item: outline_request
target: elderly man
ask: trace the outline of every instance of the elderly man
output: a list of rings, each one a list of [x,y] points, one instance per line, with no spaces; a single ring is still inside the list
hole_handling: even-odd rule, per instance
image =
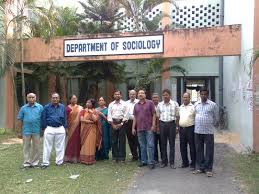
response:
[[[136,91],[134,90],[130,90],[129,93],[129,98],[131,98],[127,101],[126,102],[129,113],[128,111],[128,119],[129,119],[127,123],[125,123],[125,125],[127,132],[126,131],[127,135],[128,143],[131,151],[132,157],[132,161],[137,161],[139,157],[138,154],[138,150],[137,150],[139,146],[138,140],[137,136],[132,134],[132,127],[134,115],[133,116],[133,111],[135,104],[139,102],[138,98],[137,100],[136,97]],[[139,151],[140,153],[140,148]]]
[[[215,103],[208,99],[209,92],[206,87],[202,87],[201,89],[200,87],[200,96],[201,100],[196,102],[194,106],[195,106],[195,141],[196,149],[197,165],[197,169],[193,172],[194,174],[205,173],[205,171],[208,177],[209,177],[213,176],[212,167],[213,169],[214,149],[214,132],[217,127],[218,127],[219,117],[219,112],[218,107]],[[204,155],[204,148],[206,146],[206,150]]]
[[[114,101],[109,104],[108,109],[108,114],[107,119],[108,121],[111,125],[113,130],[112,131],[112,158],[114,162],[120,162],[125,163],[126,153],[126,131],[125,124],[128,120],[128,109],[125,101],[121,100],[122,96],[120,91],[118,90],[114,92]]]
[[[167,149],[167,143],[169,140],[170,151],[169,158],[170,168],[175,169],[175,163],[174,165],[175,155],[175,140],[176,134],[178,131],[179,111],[179,107],[178,103],[172,100],[171,99],[171,94],[170,90],[166,89],[165,88],[162,92],[163,97],[163,101],[159,103],[157,108],[157,112],[159,119],[160,136],[161,140],[161,147],[162,159],[161,168],[165,168],[168,164]]]
[[[195,169],[196,155],[195,151],[194,130],[194,125],[195,113],[194,106],[190,101],[190,94],[186,92],[187,93],[184,93],[182,98],[183,102],[179,109],[180,118],[179,122],[180,130],[179,132],[180,136],[180,150],[182,159],[182,163],[181,168],[186,168],[190,166],[190,168],[194,170]],[[187,151],[188,143],[189,145],[191,160],[190,164],[189,165],[188,153],[188,149]]]
[[[43,156],[42,169],[44,169],[48,167],[50,163],[49,162],[50,157],[53,143],[54,143],[55,148],[56,152],[56,161],[55,161],[57,166],[61,166],[63,163],[64,156],[65,150],[65,141],[67,126],[66,114],[65,107],[63,104],[59,103],[60,99],[60,98],[59,94],[55,93],[53,93],[51,99],[51,103],[47,104],[44,108],[43,112],[42,113],[42,127],[44,130]]]
[[[142,167],[148,165],[150,169],[154,169],[155,168],[154,159],[154,134],[153,132],[155,129],[156,116],[155,109],[154,105],[152,101],[146,99],[146,95],[144,90],[139,90],[138,95],[139,102],[134,106],[134,110],[133,112],[134,116],[132,128],[132,134],[134,135],[137,133],[141,151],[141,161],[138,167]]]
[[[38,167],[40,155],[40,134],[41,118],[41,114],[43,110],[43,109],[42,105],[38,104],[36,101],[36,96],[34,93],[30,93],[28,94],[27,95],[27,99],[28,103],[21,108],[19,112],[17,117],[20,122],[21,127],[22,125],[23,146],[23,153],[24,157],[23,168],[28,169],[26,168],[33,167]],[[32,144],[32,153],[30,156],[31,146]]]

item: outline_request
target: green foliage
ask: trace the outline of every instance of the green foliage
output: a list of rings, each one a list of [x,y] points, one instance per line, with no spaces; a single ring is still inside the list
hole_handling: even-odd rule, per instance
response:
[[[63,8],[64,7],[58,7],[57,10],[58,14],[57,18],[56,35],[59,36],[72,35],[76,35],[78,32],[78,25],[79,19],[76,12],[76,9],[67,7]]]
[[[137,32],[142,31],[154,31],[158,30],[160,21],[161,21],[162,17],[162,15],[158,15],[158,16],[153,19],[155,20],[150,21],[147,16],[150,11],[156,6],[162,3],[161,0],[118,0],[118,1],[122,6],[125,10],[127,16],[132,18],[133,20],[133,31]]]
[[[259,193],[259,183],[258,185],[259,177],[259,154],[236,154],[230,158],[231,160],[236,162],[231,162],[238,177],[246,186],[246,192],[244,193],[257,194]]]
[[[5,11],[3,7],[1,5],[0,7],[0,76],[3,76],[8,67],[10,67],[15,61],[15,46],[13,42],[8,39],[7,38],[7,27],[4,22],[5,16]]]
[[[94,61],[92,62],[83,63],[78,65],[77,66],[78,70],[83,73],[83,77],[96,82],[100,82],[102,80],[109,80],[115,82],[125,81],[123,79],[125,65],[116,64],[118,63],[111,61]]]
[[[128,79],[135,79],[136,81],[135,87],[136,89],[143,88],[149,88],[151,85],[153,83],[159,79],[161,78],[161,74],[168,71],[178,72],[185,76],[187,72],[186,71],[184,68],[178,65],[171,65],[171,66],[167,68],[163,68],[163,65],[165,61],[165,59],[151,59],[149,60],[139,60],[138,62],[147,67],[146,71],[140,73],[134,74]]]
[[[79,31],[81,34],[85,34],[106,33],[110,33],[121,30],[120,24],[122,19],[123,15],[120,11],[119,13],[119,7],[114,4],[114,2],[107,0],[88,0],[84,2],[81,1],[79,2],[83,8],[84,12],[82,14],[78,14],[78,15],[80,19],[80,24]]]

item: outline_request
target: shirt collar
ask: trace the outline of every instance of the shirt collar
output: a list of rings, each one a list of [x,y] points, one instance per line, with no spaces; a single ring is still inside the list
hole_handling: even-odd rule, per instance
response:
[[[209,104],[210,102],[210,100],[208,98],[205,103],[204,101],[204,104]],[[199,99],[198,104],[201,104],[203,102],[200,100]]]
[[[185,105],[184,104],[183,102],[182,106],[186,107],[186,106],[190,106],[194,105],[190,102],[189,104]]]
[[[50,106],[55,107],[53,103],[50,104],[52,105]],[[58,102],[57,107],[59,107],[60,103],[59,104]]]
[[[147,100],[148,99],[145,99],[143,104],[145,104]],[[140,100],[136,103],[142,104]]]
[[[168,104],[173,104],[173,102],[170,98],[170,102],[169,100]],[[162,103],[165,104],[166,104],[163,99]]]
[[[128,102],[131,103],[138,103],[139,100],[135,98],[134,101],[133,100],[132,102],[130,98]]]
[[[35,107],[36,106],[36,102],[31,106],[30,106],[28,102],[25,106],[27,107]]]

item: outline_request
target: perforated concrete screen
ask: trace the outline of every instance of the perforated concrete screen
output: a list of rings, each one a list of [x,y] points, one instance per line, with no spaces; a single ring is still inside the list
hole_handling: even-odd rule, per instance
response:
[[[170,6],[169,11],[172,24],[175,28],[196,28],[207,27],[220,26],[221,0],[210,0],[212,1],[204,0],[176,0],[176,4],[178,8],[176,8],[172,3]],[[151,21],[158,15],[162,14],[163,7],[162,3],[150,11],[146,16],[147,19]],[[123,21],[122,26],[126,28],[122,31],[133,31],[134,26],[134,22],[132,18],[126,17]],[[162,30],[161,27],[161,22],[158,30]],[[139,25],[142,27],[142,24]]]

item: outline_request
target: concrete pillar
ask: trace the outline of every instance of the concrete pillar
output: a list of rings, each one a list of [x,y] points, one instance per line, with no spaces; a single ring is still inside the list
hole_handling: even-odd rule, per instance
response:
[[[162,22],[161,20],[162,25],[162,29],[167,29],[172,22],[171,17],[168,17],[171,15],[170,11],[171,3],[169,2],[164,2],[163,5],[162,10],[164,15],[166,15],[166,17],[163,17]],[[166,88],[169,89],[170,89],[170,75],[171,75],[170,71],[166,71],[162,73],[162,90]],[[169,68],[171,65],[172,59],[165,59],[165,61],[162,67],[164,69]]]

